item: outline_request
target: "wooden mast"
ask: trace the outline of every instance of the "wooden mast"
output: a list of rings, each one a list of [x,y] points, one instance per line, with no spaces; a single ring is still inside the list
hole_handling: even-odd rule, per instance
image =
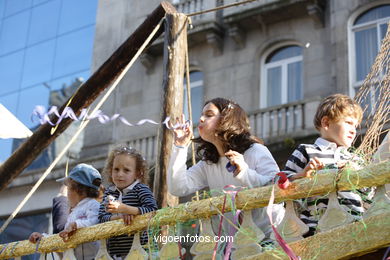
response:
[[[168,2],[162,2],[145,20],[136,30],[78,90],[73,97],[69,106],[78,116],[82,109],[88,107],[99,95],[103,91],[119,76],[121,72],[130,61],[147,38],[163,17],[168,13],[172,13],[176,12],[175,8]],[[18,148],[0,167],[0,191],[3,189],[27,167],[44,149],[72,123],[71,119],[67,118],[62,121],[53,135],[50,134],[51,126],[47,124],[40,126],[37,131]],[[152,41],[162,33],[160,29]],[[68,102],[61,107],[60,112],[61,113]]]
[[[168,115],[172,118],[179,117],[183,112],[183,80],[185,69],[185,53],[187,41],[187,16],[178,12],[173,14],[167,14],[166,19],[165,30],[164,57],[163,62],[164,66],[163,79],[163,109],[161,115],[163,121]],[[156,164],[153,189],[159,208],[166,207],[169,203],[171,207],[176,203],[173,197],[169,198],[172,202],[168,203],[168,194],[166,182],[167,176],[167,171],[173,140],[172,133],[163,125],[159,128],[158,141],[159,146]]]

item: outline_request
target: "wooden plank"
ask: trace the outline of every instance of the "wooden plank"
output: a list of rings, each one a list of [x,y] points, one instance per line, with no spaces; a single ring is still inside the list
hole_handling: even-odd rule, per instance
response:
[[[322,260],[345,259],[349,259],[350,257],[362,255],[390,245],[390,209],[389,212],[374,216],[364,220],[364,222],[356,222],[327,231],[289,244],[291,248],[297,256],[301,257],[301,260]],[[276,249],[268,251],[258,255],[247,257],[241,259],[254,260],[272,260],[276,259],[285,260],[291,259],[283,252],[281,248]]]
[[[164,121],[167,116],[174,118],[179,117],[183,112],[183,80],[185,69],[185,53],[187,41],[187,18],[184,14],[177,13],[166,15],[166,28],[164,54],[163,95],[163,108],[160,120]],[[159,146],[154,181],[153,191],[159,207],[166,207],[168,204],[168,194],[166,181],[167,177],[167,171],[173,140],[172,133],[162,124],[159,130],[159,138],[158,142]],[[177,204],[172,197],[171,206]]]
[[[78,90],[73,97],[69,106],[78,116],[82,109],[87,107],[94,102],[101,92],[103,91],[115,80],[130,61],[144,42],[166,13],[171,13],[176,12],[175,8],[168,2],[162,2],[145,20],[134,32],[106,61]],[[27,139],[0,167],[0,191],[3,189],[15,178],[58,136],[72,123],[72,119],[65,119],[59,124],[57,129],[53,135],[50,134],[51,126],[47,124],[40,126],[29,139]],[[68,102],[64,102],[66,103],[61,107],[60,112],[63,110]],[[155,38],[161,34],[162,30],[158,31]]]
[[[124,226],[122,220],[112,221],[90,227],[78,229],[69,242],[64,243],[58,235],[52,235],[43,239],[39,247],[39,252],[43,252],[62,251],[68,248],[74,247],[82,243],[94,241],[124,234],[131,234],[149,227],[173,224],[194,219],[209,218],[213,215],[218,214],[217,207],[220,211],[223,206],[223,196],[211,198],[179,205],[173,208],[165,208],[157,211],[142,215],[135,216],[132,225]],[[290,189],[284,190],[275,189],[275,200],[277,202],[306,197],[310,192],[310,196],[328,194],[330,190],[334,190],[336,186],[351,190],[355,188],[375,186],[380,186],[390,182],[390,161],[375,165],[371,165],[359,171],[349,171],[347,176],[343,176],[336,182],[335,180],[339,177],[337,173],[331,171],[323,174],[316,179],[303,179],[295,181]],[[237,195],[236,204],[237,209],[246,210],[267,206],[270,196],[271,186],[263,187],[241,191]],[[13,242],[6,245],[0,245],[0,259],[6,259],[12,256],[19,256],[34,253],[36,249],[36,245],[26,241]],[[378,219],[375,217],[364,219],[365,223],[370,223],[371,219],[375,220],[371,223],[382,223],[378,220],[390,220],[389,213],[385,213],[385,217]],[[385,229],[387,235],[382,238],[384,242],[388,244],[390,223],[388,221]],[[362,239],[368,239],[376,234],[367,233]],[[231,211],[231,203],[226,203],[225,211]],[[381,246],[382,245],[368,243],[367,251],[372,247],[369,246]],[[360,223],[349,224],[352,225],[361,225],[364,231],[364,225]],[[378,232],[376,226],[372,232]],[[350,231],[358,231],[355,227]],[[317,235],[330,233],[328,231]],[[306,189],[302,191],[299,189]]]

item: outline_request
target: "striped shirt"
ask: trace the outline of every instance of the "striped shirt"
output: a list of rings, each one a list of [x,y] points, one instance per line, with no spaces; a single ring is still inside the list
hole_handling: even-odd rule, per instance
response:
[[[104,194],[103,201],[100,206],[99,211],[99,222],[102,223],[110,220],[110,218],[113,214],[106,211],[105,208],[105,204],[108,195],[112,195],[118,200],[127,205],[137,207],[142,215],[143,214],[157,210],[157,204],[152,193],[150,189],[147,185],[143,184],[136,180],[135,182],[123,190],[122,192],[114,185],[109,186],[106,190]],[[109,238],[107,241],[107,247],[110,255],[114,256],[120,256],[125,257],[129,252],[131,248],[133,240],[133,235],[123,235],[115,237]],[[141,244],[147,244],[148,238],[146,231],[143,231],[140,235]]]
[[[302,171],[312,158],[316,157],[324,164],[326,169],[338,169],[337,163],[349,162],[354,164],[355,168],[361,168],[363,164],[363,160],[356,155],[349,152],[346,147],[337,147],[337,143],[330,142],[322,138],[318,138],[314,144],[303,144],[299,145],[289,158],[283,171],[290,177]],[[317,196],[298,201],[301,208],[298,210],[302,221],[307,224],[310,230],[309,235],[314,234],[316,228],[319,220],[326,210],[328,202],[328,198],[324,196]],[[337,192],[339,202],[341,206],[358,220],[364,211],[363,204],[362,195],[367,195],[363,189],[362,190],[350,191],[341,191]]]

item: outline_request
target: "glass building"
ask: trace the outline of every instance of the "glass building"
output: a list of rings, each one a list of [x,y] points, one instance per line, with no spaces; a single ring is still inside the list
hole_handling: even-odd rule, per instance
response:
[[[30,118],[35,105],[42,105],[46,107],[49,105],[49,96],[74,83],[76,79],[89,77],[92,58],[95,23],[97,7],[97,0],[0,0],[0,102],[22,122],[33,131],[38,128],[38,121],[33,122]],[[49,212],[33,212],[33,214],[17,217],[0,236],[0,243],[4,243],[26,239],[33,231],[44,232],[50,231],[49,229],[51,218]],[[23,140],[0,139],[0,163],[4,161],[11,155],[12,149],[18,146]],[[48,147],[33,164],[34,168],[44,168],[48,166],[51,158],[47,154],[53,147]],[[25,256],[21,259],[36,259],[32,256]],[[4,224],[4,219],[0,217],[0,225]]]
[[[0,102],[30,129],[37,129],[38,122],[31,121],[31,113],[36,105],[48,106],[50,92],[61,89],[64,84],[69,85],[76,78],[88,78],[90,74],[97,5],[97,0],[0,0]],[[10,156],[12,149],[12,139],[0,139],[0,162],[4,161]]]

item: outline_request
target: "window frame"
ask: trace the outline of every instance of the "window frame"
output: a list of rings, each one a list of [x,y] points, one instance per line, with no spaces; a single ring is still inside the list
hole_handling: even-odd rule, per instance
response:
[[[355,33],[363,30],[372,28],[376,27],[377,42],[378,46],[377,47],[379,52],[381,47],[380,26],[389,22],[390,22],[390,16],[372,21],[356,25],[353,25],[359,16],[373,9],[390,4],[384,1],[379,3],[372,3],[371,5],[367,5],[355,11],[353,15],[349,18],[348,25],[348,57],[349,79],[349,86],[348,90],[349,92],[349,96],[354,97],[356,94],[355,89],[358,87],[363,85],[365,77],[363,80],[357,81],[356,60],[356,52],[355,37]],[[374,90],[372,90],[371,97],[371,103],[375,102],[375,95]]]
[[[204,90],[205,92],[204,77],[205,74],[201,69],[197,68],[190,68],[189,77],[190,75],[190,90],[192,94],[192,89],[198,87],[202,87],[202,96],[201,105],[203,105],[204,101]],[[187,90],[186,84],[187,86],[186,74],[184,75],[183,86],[183,113],[184,115],[186,111],[188,114],[187,94],[186,96]],[[198,72],[202,73],[202,78],[203,79],[192,82],[191,81],[191,73],[196,73],[194,72]],[[192,118],[193,122],[197,122],[195,121],[199,118],[195,118],[194,116],[192,112]],[[193,100],[191,100],[191,104],[193,107]],[[191,94],[191,98],[193,97]],[[189,119],[189,115],[188,118],[186,119]],[[193,108],[192,111],[193,113]]]
[[[281,66],[282,79],[281,80],[282,87],[281,92],[282,96],[282,100],[281,104],[287,103],[288,87],[287,73],[287,69],[288,65],[295,62],[300,61],[302,62],[302,94],[304,87],[304,62],[303,64],[304,50],[302,44],[294,41],[290,41],[288,42],[284,42],[276,45],[272,48],[268,50],[262,55],[260,63],[260,76],[261,74],[259,97],[259,106],[261,109],[269,107],[267,97],[268,92],[267,81],[267,73],[268,69],[277,67]],[[291,47],[292,46],[296,46],[302,48],[302,54],[292,57],[274,62],[266,63],[267,58],[274,52],[280,49]]]

